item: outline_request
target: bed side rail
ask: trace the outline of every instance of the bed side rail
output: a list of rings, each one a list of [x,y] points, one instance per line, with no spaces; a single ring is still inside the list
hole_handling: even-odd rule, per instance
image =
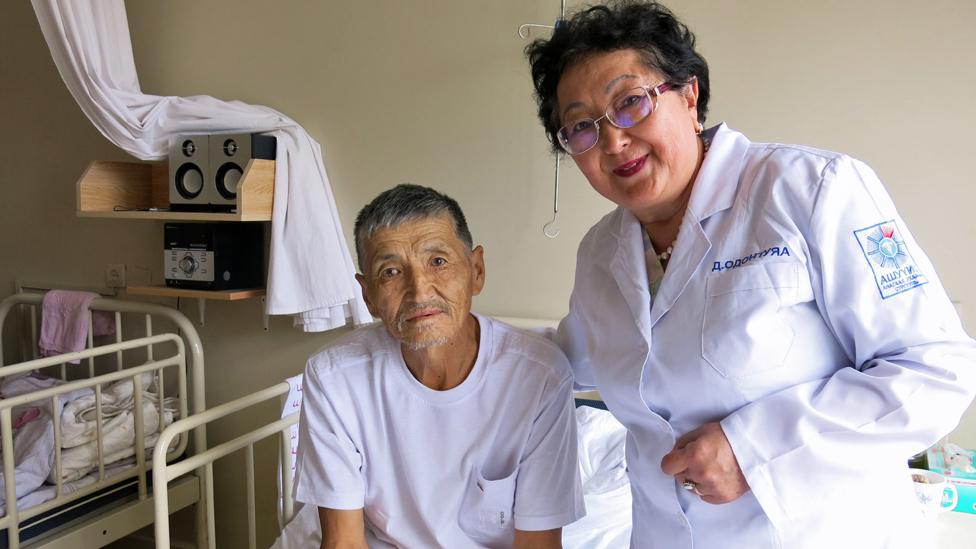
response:
[[[174,334],[164,334],[84,350],[76,353],[32,360],[18,365],[0,368],[0,378],[51,366],[73,358],[84,359],[148,345],[173,343],[179,351],[173,356],[148,362],[142,365],[108,373],[90,378],[67,382],[0,400],[0,434],[2,447],[4,480],[6,516],[0,519],[0,528],[7,528],[11,547],[17,547],[21,521],[31,518],[71,502],[81,499],[107,487],[138,476],[138,497],[144,500],[148,496],[147,471],[153,465],[146,463],[144,444],[147,435],[161,433],[165,411],[164,372],[175,370],[179,394],[186,395],[186,374],[184,344],[182,339]],[[15,476],[14,417],[15,409],[23,410],[48,406],[53,428],[55,495],[51,500],[22,510],[18,510]],[[95,468],[99,476],[94,483],[65,494],[62,454],[63,441],[61,408],[63,396],[81,390],[90,390],[94,393],[95,423]],[[106,475],[106,460],[102,386],[125,380],[132,381],[133,451],[136,462],[134,467],[111,475]],[[144,412],[144,374],[151,374],[158,390],[156,402],[146,403],[155,407],[158,418],[155,429],[146,434]],[[172,450],[159,452],[161,462],[173,458],[185,451],[187,437],[181,437]],[[184,418],[187,413],[186,396],[179,399],[179,412]]]
[[[214,461],[242,449],[245,451],[248,532],[249,548],[254,549],[256,545],[254,462],[253,448],[255,443],[274,435],[280,435],[279,448],[280,479],[284,503],[283,520],[289,520],[293,514],[291,491],[291,464],[290,427],[298,423],[299,414],[295,413],[263,425],[247,433],[178,462],[163,464],[162,455],[170,441],[188,431],[274,398],[280,398],[289,393],[289,383],[283,382],[172,423],[162,433],[154,451],[154,461],[159,464],[153,470],[153,486],[160,487],[195,470],[200,470],[212,478],[212,470]],[[168,503],[165,498],[155,498],[155,537],[157,549],[169,548],[169,518]],[[208,548],[215,548],[213,498],[212,493],[206,495],[207,507],[206,514]],[[208,490],[212,491],[212,485],[207,485]]]

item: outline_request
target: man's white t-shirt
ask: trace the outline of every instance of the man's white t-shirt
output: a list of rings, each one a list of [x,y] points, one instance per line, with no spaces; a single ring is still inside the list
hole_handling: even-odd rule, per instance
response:
[[[447,391],[435,391],[417,382],[404,363],[399,344],[381,323],[357,330],[310,358],[305,374],[295,483],[298,502],[334,509],[364,509],[370,546],[420,548],[510,547],[515,529],[530,531],[557,529],[585,515],[577,462],[577,440],[570,366],[561,351],[548,340],[476,314],[480,327],[480,345],[475,365],[463,383]]]

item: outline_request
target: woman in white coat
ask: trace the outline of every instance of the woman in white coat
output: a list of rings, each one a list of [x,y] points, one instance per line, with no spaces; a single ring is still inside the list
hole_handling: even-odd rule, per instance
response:
[[[694,49],[694,36],[663,5],[628,1],[590,8],[557,25],[550,39],[534,41],[527,49],[542,122],[554,147],[571,155],[593,188],[619,206],[593,227],[581,242],[569,314],[559,326],[558,339],[573,364],[579,388],[598,388],[612,413],[628,428],[627,457],[633,495],[633,548],[897,547],[912,544],[919,514],[906,461],[954,428],[976,391],[976,347],[963,329],[928,258],[918,246],[871,168],[845,155],[792,145],[754,143],[724,125],[703,129],[709,94],[708,65]]]

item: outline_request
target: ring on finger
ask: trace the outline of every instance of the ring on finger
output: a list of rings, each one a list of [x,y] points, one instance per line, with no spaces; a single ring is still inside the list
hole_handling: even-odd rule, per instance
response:
[[[693,481],[689,480],[685,480],[681,485],[684,489],[692,492],[699,496],[703,495],[699,490],[697,483]]]

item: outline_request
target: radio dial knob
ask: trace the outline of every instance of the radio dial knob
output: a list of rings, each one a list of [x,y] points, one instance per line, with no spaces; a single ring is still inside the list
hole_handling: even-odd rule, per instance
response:
[[[198,266],[198,262],[192,256],[188,254],[181,259],[178,264],[179,268],[183,271],[184,274],[188,276],[193,274],[197,270]]]

